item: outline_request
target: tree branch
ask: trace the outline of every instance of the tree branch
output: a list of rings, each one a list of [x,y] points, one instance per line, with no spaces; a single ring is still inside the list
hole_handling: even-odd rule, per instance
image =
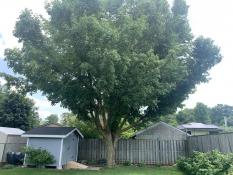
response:
[[[141,118],[135,122],[133,123],[129,126],[119,131],[121,132],[118,133],[122,133],[131,129],[135,127],[139,126],[143,123],[147,121],[145,119],[147,118],[143,117]]]

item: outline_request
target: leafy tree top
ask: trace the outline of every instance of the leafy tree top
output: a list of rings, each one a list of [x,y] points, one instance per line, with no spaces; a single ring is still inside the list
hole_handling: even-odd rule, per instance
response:
[[[148,111],[159,113],[166,112],[166,108],[175,109],[187,96],[193,89],[196,84],[207,80],[207,70],[220,61],[219,49],[213,45],[213,41],[200,37],[193,41],[186,17],[187,11],[183,1],[175,1],[171,14],[167,1],[162,0],[150,1],[96,1],[90,2],[85,0],[71,1],[65,0],[61,1],[54,1],[46,6],[47,11],[50,16],[49,20],[42,19],[28,10],[22,11],[13,34],[23,43],[22,49],[7,49],[5,53],[8,64],[15,71],[25,76],[28,83],[32,84],[34,88],[42,90],[53,103],[62,102],[61,104],[84,117],[88,116],[102,102],[107,110],[114,112],[114,116],[126,115],[130,118],[140,114],[139,109],[143,106],[149,106]]]
[[[8,65],[16,72],[25,77],[17,80],[8,76],[4,76],[13,84],[22,84],[21,88],[29,90],[41,90],[52,103],[60,103],[82,119],[93,121],[109,143],[113,142],[121,132],[152,120],[156,120],[158,116],[173,112],[189,94],[194,91],[195,85],[208,80],[208,70],[221,60],[219,49],[212,40],[201,37],[194,39],[189,26],[187,16],[188,8],[184,0],[175,0],[171,10],[168,2],[163,0],[55,0],[45,6],[49,16],[48,20],[34,14],[28,9],[22,12],[16,24],[14,35],[22,44],[22,49],[6,49],[5,54]],[[127,124],[129,127],[124,128]]]
[[[15,92],[3,91],[5,92],[0,92],[0,126],[7,127],[19,128],[23,130],[28,130],[39,125],[39,117],[37,112],[37,108],[34,106],[34,102],[30,99],[21,94]]]

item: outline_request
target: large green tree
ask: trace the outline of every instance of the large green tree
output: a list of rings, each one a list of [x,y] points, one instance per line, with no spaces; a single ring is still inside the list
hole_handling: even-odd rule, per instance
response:
[[[57,124],[59,120],[58,115],[56,114],[52,114],[48,116],[47,116],[43,122],[44,125]]]
[[[194,116],[194,120],[197,122],[205,123],[206,124],[211,122],[210,119],[210,108],[206,105],[202,103],[199,102],[199,104],[198,102],[193,110]]]
[[[176,119],[179,124],[184,124],[192,122],[196,121],[195,120],[194,111],[195,110],[186,108],[180,111],[176,114]]]
[[[211,109],[211,113],[210,111],[211,115],[210,114],[212,123],[220,125],[225,124],[225,126],[227,126],[229,122],[230,126],[232,126],[233,109],[233,106],[226,105],[222,104],[217,104],[217,105],[212,108]]]
[[[173,112],[188,96],[195,89],[195,85],[208,80],[208,75],[207,71],[221,60],[218,48],[211,39],[200,37],[193,39],[187,17],[188,8],[184,0],[175,0],[171,9],[166,0],[55,0],[45,6],[50,18],[46,19],[34,14],[29,10],[24,10],[19,17],[15,28],[14,35],[22,45],[22,48],[6,49],[5,55],[7,63],[17,73],[24,76],[20,79],[16,80],[6,75],[7,81],[15,85],[22,84],[21,88],[32,91],[41,90],[53,104],[60,102],[65,107],[69,109],[82,120],[94,122],[103,137],[107,147],[107,164],[112,167],[115,163],[115,147],[120,134],[129,129],[138,127],[150,121],[156,120],[161,115]]]
[[[39,125],[39,118],[36,107],[34,106],[34,102],[30,99],[22,95],[15,92],[3,92],[1,93],[0,94],[0,126],[7,127],[19,128],[26,131],[35,127]]]

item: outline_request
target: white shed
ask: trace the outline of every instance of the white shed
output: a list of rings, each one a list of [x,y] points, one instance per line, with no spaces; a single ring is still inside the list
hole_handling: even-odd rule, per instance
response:
[[[22,147],[26,146],[26,139],[21,137],[21,136],[24,132],[23,130],[16,128],[0,127],[0,162],[6,162],[6,154],[9,152],[20,152]]]

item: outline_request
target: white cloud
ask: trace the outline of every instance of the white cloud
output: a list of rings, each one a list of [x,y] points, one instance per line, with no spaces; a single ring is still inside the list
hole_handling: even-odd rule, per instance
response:
[[[4,52],[5,48],[12,47],[16,47],[19,45],[17,39],[13,36],[13,32],[15,24],[19,16],[21,11],[26,8],[31,9],[36,13],[39,14],[43,14],[44,17],[46,14],[44,7],[45,0],[8,0],[6,1],[1,1],[0,12],[0,32],[2,36],[4,39],[4,44],[0,42],[0,58],[4,57]]]
[[[42,118],[43,119],[47,116],[48,116],[52,114],[51,111],[39,110],[38,113],[41,119]]]
[[[46,117],[51,114],[57,114],[59,116],[63,113],[69,111],[66,109],[61,107],[60,104],[61,103],[54,105],[52,105],[50,101],[45,97],[37,94],[38,95],[34,95],[32,96],[28,95],[28,97],[32,99],[35,103],[35,106],[38,107],[38,112],[40,117],[44,119]]]

